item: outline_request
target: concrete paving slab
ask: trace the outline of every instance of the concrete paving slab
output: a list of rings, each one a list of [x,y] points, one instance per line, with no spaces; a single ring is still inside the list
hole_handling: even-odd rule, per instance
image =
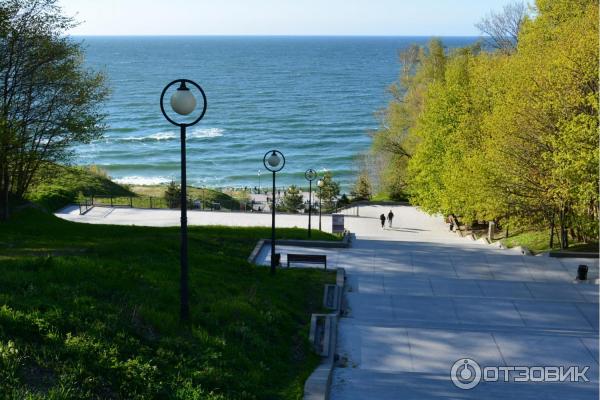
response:
[[[430,281],[434,295],[438,296],[455,297],[483,297],[484,295],[481,289],[477,283],[477,281],[469,280],[457,280],[449,279],[431,278]]]
[[[600,312],[598,303],[575,303],[576,307],[579,309],[586,319],[590,324],[596,331],[599,329],[599,314]]]
[[[331,400],[364,400],[368,399],[387,400],[421,400],[426,399],[451,400],[504,400],[512,398],[522,400],[594,400],[598,398],[598,390],[592,385],[583,385],[575,383],[550,383],[541,385],[537,383],[492,383],[482,382],[475,388],[471,390],[461,390],[456,388],[447,378],[445,374],[411,373],[407,372],[395,373],[386,373],[347,368],[335,370],[336,377],[331,396]]]
[[[577,290],[573,284],[565,283],[540,283],[528,282],[526,285],[532,294],[534,298],[539,299],[546,300],[569,301],[585,301],[585,299]]]
[[[431,285],[429,279],[410,276],[411,277],[403,276],[398,276],[398,274],[386,273],[383,277],[384,290],[386,294],[397,295],[424,296],[433,296],[432,286]]]
[[[398,322],[407,321],[424,321],[440,323],[447,323],[454,324],[458,323],[458,317],[453,303],[444,298],[413,296],[402,296],[394,295],[392,298],[394,321]]]
[[[520,300],[514,300],[515,305],[521,316],[525,322],[526,326],[531,327],[578,330],[585,331],[591,331],[594,329],[575,304],[568,303],[548,302],[539,302]]]
[[[529,289],[523,282],[505,281],[478,281],[478,285],[486,297],[492,297],[512,299],[532,299],[533,297]]]
[[[464,279],[493,279],[493,275],[492,272],[488,266],[484,264],[465,264],[455,263],[454,268],[458,277]]]
[[[352,280],[353,285],[356,289],[355,291],[359,293],[385,294],[383,274],[378,274],[376,275],[369,275],[357,277],[355,275]]]
[[[583,337],[585,338],[580,338],[580,339],[585,346],[589,351],[593,359],[598,363],[600,357],[599,356],[599,343],[598,338],[594,337]]]
[[[403,371],[412,371],[412,366],[408,334],[406,329],[402,328],[379,327],[373,326],[364,326],[360,328],[361,342],[361,361],[359,365],[360,369],[368,369],[374,371],[386,372]]]
[[[583,296],[586,301],[591,302],[598,303],[600,295],[599,290],[599,285],[587,283],[579,283],[574,285],[575,289],[578,291],[581,296]]]
[[[476,360],[482,365],[503,365],[503,360],[491,334],[486,333],[424,329],[408,329],[412,366],[412,372],[444,374],[448,376],[452,366],[458,359],[469,358]]]
[[[526,266],[514,265],[489,265],[489,269],[493,276],[493,279],[500,280],[517,281],[526,282],[531,281],[535,281],[530,271]]]
[[[458,317],[460,322],[466,324],[477,324],[482,325],[488,328],[496,326],[513,326],[524,327],[525,323],[521,317],[517,309],[511,300],[489,299],[481,299],[455,298],[453,300]]]
[[[394,314],[392,308],[392,301],[391,296],[387,295],[368,294],[356,293],[347,293],[347,299],[351,317],[364,322],[374,323],[392,321],[394,318]]]
[[[501,352],[504,359],[509,366],[561,366],[566,367],[575,366],[590,367],[588,377],[593,382],[598,382],[598,364],[582,341],[575,338],[564,338],[545,336],[494,334],[495,340]]]

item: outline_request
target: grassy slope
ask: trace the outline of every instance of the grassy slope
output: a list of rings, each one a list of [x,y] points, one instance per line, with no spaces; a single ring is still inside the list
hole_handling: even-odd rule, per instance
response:
[[[70,167],[58,165],[50,165],[43,168],[36,178],[27,195],[27,199],[36,203],[51,211],[53,211],[65,206],[75,201],[80,193],[87,196],[97,194],[119,196],[128,196],[135,195],[130,190],[112,181],[102,174],[83,167]]]
[[[193,199],[199,199],[205,201],[207,204],[213,202],[221,204],[223,208],[232,208],[238,210],[240,209],[240,198],[236,198],[228,194],[216,190],[205,188],[199,188],[188,186],[187,191],[188,196]],[[132,185],[128,188],[136,194],[140,196],[162,199],[164,196],[167,185]],[[242,199],[241,202],[244,203],[247,199]],[[140,199],[141,201],[145,199]]]
[[[70,167],[55,164],[44,167],[37,176],[27,195],[27,199],[45,208],[50,211],[54,211],[69,204],[77,201],[80,195],[89,196],[112,196],[115,204],[128,205],[132,196],[135,207],[150,207],[149,196],[154,197],[153,207],[167,207],[164,196],[167,185],[153,185],[149,186],[141,185],[130,186],[118,184],[110,180],[103,170],[93,167]],[[243,204],[246,200],[242,194],[237,192],[235,196],[214,190],[188,187],[188,194],[191,198],[204,200],[208,203],[220,203],[223,208],[240,209],[240,200]]]
[[[179,229],[91,225],[70,223],[34,210],[27,210],[0,226],[0,393],[7,399],[39,398],[214,399],[228,398],[295,399],[301,396],[303,381],[319,361],[307,344],[309,314],[320,309],[323,284],[334,280],[333,275],[319,270],[281,270],[271,277],[266,268],[251,266],[245,260],[258,239],[269,235],[266,228],[192,227],[190,233],[191,327],[183,329],[178,325]],[[287,238],[305,238],[305,231],[280,229],[278,234]]]
[[[558,237],[555,236],[554,241],[554,247],[550,248],[549,243],[550,233],[549,228],[545,230],[529,231],[521,232],[503,239],[500,241],[507,247],[524,246],[535,254],[548,251],[561,249]],[[598,252],[598,243],[580,243],[574,242],[569,245],[568,251]]]

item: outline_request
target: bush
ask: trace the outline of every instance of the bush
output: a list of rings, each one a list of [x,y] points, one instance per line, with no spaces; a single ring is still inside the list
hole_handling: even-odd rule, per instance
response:
[[[164,196],[165,199],[169,208],[175,209],[180,207],[181,191],[181,187],[172,180],[165,191]]]

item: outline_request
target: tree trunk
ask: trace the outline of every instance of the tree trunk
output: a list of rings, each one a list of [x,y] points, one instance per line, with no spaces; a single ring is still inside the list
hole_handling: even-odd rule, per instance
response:
[[[564,237],[564,213],[562,207],[559,212],[559,233],[560,249],[564,249],[565,248]]]
[[[555,221],[555,217],[554,212],[551,218],[550,229],[550,240],[549,245],[550,249],[552,249],[554,245],[554,239]]]
[[[9,179],[9,173],[7,165],[4,162],[2,168],[0,172],[0,220],[6,221],[9,217],[9,188],[10,184]]]

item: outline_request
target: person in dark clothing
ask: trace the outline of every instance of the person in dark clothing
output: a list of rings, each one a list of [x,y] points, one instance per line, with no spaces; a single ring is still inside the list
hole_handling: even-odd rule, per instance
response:
[[[386,218],[384,214],[382,214],[380,215],[381,225],[384,230],[385,226]]]
[[[390,210],[387,217],[389,224],[390,229],[392,226],[392,221],[394,217],[394,215],[392,211],[393,210]]]

